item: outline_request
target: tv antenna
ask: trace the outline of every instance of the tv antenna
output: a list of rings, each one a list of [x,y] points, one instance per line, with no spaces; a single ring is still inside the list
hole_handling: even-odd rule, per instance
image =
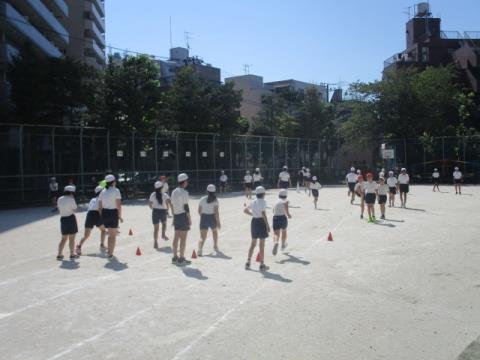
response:
[[[192,39],[191,34],[191,32],[185,31],[184,33],[185,43],[188,50],[190,50],[190,40]]]
[[[172,20],[170,15],[169,20],[169,27],[170,43],[170,48],[174,47],[173,46],[172,35]]]
[[[404,8],[405,9],[402,13],[406,15],[407,15],[409,21],[411,18],[411,12],[412,6],[409,6]]]
[[[249,64],[244,64],[243,66],[244,70],[244,74],[247,75],[251,74],[250,73],[250,67],[253,65]]]

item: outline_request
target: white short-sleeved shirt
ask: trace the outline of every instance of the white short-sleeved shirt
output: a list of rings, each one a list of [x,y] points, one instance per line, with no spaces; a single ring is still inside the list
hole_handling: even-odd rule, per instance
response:
[[[366,194],[373,193],[378,189],[378,184],[375,182],[374,181],[370,182],[367,181],[363,183],[364,185],[364,189]]]
[[[432,175],[433,178],[438,179],[440,177],[440,173],[437,171],[435,172],[433,172]]]
[[[462,172],[460,171],[454,171],[453,174],[453,178],[456,180],[460,180],[462,177]]]
[[[358,193],[363,194],[365,189],[365,181],[361,182],[360,184],[360,182],[356,184],[354,190]]]
[[[169,189],[169,186],[167,182],[166,181],[163,185],[162,190],[163,193],[168,193]]]
[[[263,176],[262,178],[261,174],[254,174],[253,176],[253,180],[254,182],[258,182],[263,180]]]
[[[215,207],[219,207],[218,199],[210,203],[207,202],[208,196],[205,196],[201,198],[199,202],[199,207],[201,207],[201,213],[211,215],[215,213]]]
[[[317,180],[315,183],[313,182],[310,183],[309,187],[312,191],[313,189],[317,190],[321,189],[322,186],[321,185]]]
[[[228,178],[228,176],[224,174],[220,176],[220,182],[227,182]]]
[[[378,188],[377,188],[379,196],[380,195],[387,195],[388,193],[388,185],[386,184],[380,185],[382,184],[378,184]]]
[[[77,205],[75,200],[73,196],[65,196],[65,195],[60,197],[57,201],[57,206],[61,217],[66,217],[70,216],[74,214],[76,209],[77,209]]]
[[[282,181],[287,182],[290,180],[290,174],[286,171],[282,171],[279,175],[279,179]]]
[[[167,205],[166,203],[170,198],[168,194],[166,193],[162,193],[162,204],[159,204],[159,203],[156,196],[156,192],[152,192],[149,198],[149,200],[152,204],[152,208],[155,209],[167,209]]]
[[[396,177],[394,176],[390,176],[392,177],[388,177],[386,182],[389,187],[396,187],[396,186],[398,182]]]
[[[310,172],[306,172],[305,175],[306,178],[309,179],[311,178],[311,173]]]
[[[357,180],[357,175],[355,173],[351,172],[346,175],[346,179],[348,183],[355,183]]]
[[[259,199],[257,198],[249,204],[247,208],[251,211],[254,218],[262,218],[263,216],[262,212],[266,211],[267,205],[266,201],[263,199]]]
[[[244,182],[247,183],[252,183],[253,181],[253,177],[250,175],[245,175],[244,178]]]
[[[288,204],[288,200],[278,199],[273,208],[273,214],[276,216],[281,216],[286,215],[285,206],[286,202]]]
[[[379,179],[381,177],[385,177],[385,173],[381,171],[379,174]]]
[[[409,182],[409,175],[407,174],[399,174],[398,177],[398,182],[401,184],[408,184]]]
[[[185,205],[188,205],[189,197],[189,192],[184,189],[179,187],[172,191],[171,200],[173,208],[173,213],[176,215],[182,214],[186,212],[185,209]]]
[[[53,182],[55,183],[50,183],[49,186],[50,191],[55,192],[59,191],[58,190],[59,185],[58,184],[57,182]]]
[[[110,188],[102,190],[100,194],[99,199],[102,203],[102,208],[105,209],[115,209],[117,208],[116,201],[121,199],[121,194],[118,188],[114,187],[110,187]]]
[[[91,199],[88,206],[88,211],[98,211],[99,209],[99,198],[97,197],[95,197]]]

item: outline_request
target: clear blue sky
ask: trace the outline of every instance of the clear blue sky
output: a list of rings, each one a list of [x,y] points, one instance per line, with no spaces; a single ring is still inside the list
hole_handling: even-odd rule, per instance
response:
[[[371,81],[380,78],[384,60],[395,53],[405,49],[405,28],[407,7],[413,5],[416,1],[400,0],[246,0],[239,1],[225,0],[192,0],[174,1],[152,0],[106,0],[107,45],[168,57],[170,44],[169,35],[169,17],[172,17],[173,46],[185,46],[184,31],[191,32],[191,54],[199,56],[212,65],[221,68],[223,77],[243,74],[243,64],[251,64],[250,73],[263,76],[265,81],[271,81],[292,78],[304,81],[327,82],[336,83],[340,80],[350,82],[358,80]],[[431,0],[432,15],[442,17],[442,30],[480,31],[480,0]]]

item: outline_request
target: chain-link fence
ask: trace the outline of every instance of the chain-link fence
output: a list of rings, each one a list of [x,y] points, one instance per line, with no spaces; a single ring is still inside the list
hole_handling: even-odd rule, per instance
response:
[[[468,183],[477,183],[480,179],[480,136],[471,136],[467,137],[437,137],[422,139],[404,139],[386,140],[381,144],[379,156],[381,158],[386,149],[387,159],[383,159],[383,166],[387,169],[398,169],[402,167],[406,167],[413,181],[419,183],[426,183],[431,181],[433,169],[438,169],[444,182],[451,183],[454,167],[458,166],[464,176],[464,181]],[[389,158],[391,154],[394,158]]]
[[[217,183],[223,169],[229,178],[230,190],[240,189],[245,171],[260,167],[266,186],[275,186],[281,166],[288,165],[294,179],[302,166],[307,166],[325,182],[334,181],[339,176],[337,141],[240,135],[226,136],[202,133],[158,132],[152,137],[140,136],[134,133],[118,135],[101,128],[79,127],[58,127],[23,125],[0,125],[1,156],[0,167],[0,206],[10,206],[47,202],[49,178],[55,176],[61,188],[70,182],[76,184],[79,197],[90,196],[93,189],[106,173],[113,172],[118,178],[118,183],[125,197],[138,197],[150,192],[154,181],[161,175],[167,176],[172,186],[178,172],[187,172],[191,179],[190,191],[203,191],[208,183]]]

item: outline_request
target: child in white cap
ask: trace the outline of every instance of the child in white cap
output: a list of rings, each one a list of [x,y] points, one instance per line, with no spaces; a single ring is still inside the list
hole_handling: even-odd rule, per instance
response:
[[[226,175],[224,170],[221,170],[221,174],[219,179],[220,181],[220,193],[224,193],[226,192],[228,176]]]
[[[156,181],[154,184],[154,192],[152,192],[149,198],[149,206],[152,210],[152,223],[154,227],[154,231],[153,235],[154,239],[154,248],[158,250],[158,244],[159,224],[161,221],[162,227],[162,239],[166,241],[170,239],[166,235],[168,209],[172,207],[170,198],[168,194],[164,190],[164,183],[161,181]]]
[[[214,246],[214,251],[219,253],[218,240],[218,231],[221,227],[219,213],[219,203],[216,196],[216,189],[215,185],[211,184],[207,186],[207,196],[202,197],[199,202],[198,211],[200,218],[200,230],[201,238],[198,245],[198,256],[203,256],[203,247],[207,237],[208,231],[210,228],[212,231]]]
[[[289,172],[288,174],[288,170],[287,166],[283,166],[282,172],[280,172],[278,182],[278,188],[289,189],[287,188],[291,187],[291,180]]]
[[[253,184],[253,178],[250,173],[251,172],[247,170],[245,175],[244,178],[244,184],[245,194],[247,198],[251,199]]]
[[[312,177],[311,172],[309,168],[306,168],[304,178],[304,182],[305,192],[309,194],[307,195],[310,196],[311,194],[310,186],[311,178]]]
[[[76,251],[77,255],[82,255],[81,249],[83,245],[90,235],[92,230],[95,226],[99,229],[101,234],[100,239],[100,250],[103,251],[106,249],[105,244],[106,231],[103,222],[102,218],[99,211],[99,196],[103,189],[102,185],[95,188],[95,195],[90,201],[88,207],[88,211],[86,217],[84,228],[84,235],[77,246]]]
[[[263,177],[260,171],[260,168],[256,168],[253,175],[253,188],[257,188],[257,187],[262,185]]]
[[[178,183],[178,187],[172,192],[171,199],[174,217],[173,224],[175,229],[175,233],[172,246],[173,255],[172,259],[172,263],[181,266],[190,265],[191,261],[185,259],[185,253],[187,236],[191,226],[191,219],[189,205],[188,206],[189,198],[189,194],[186,188],[188,185],[188,174],[182,173],[177,176]]]
[[[281,248],[283,252],[287,246],[287,235],[288,219],[292,217],[289,212],[289,203],[287,199],[288,193],[287,189],[282,189],[279,193],[279,198],[275,204],[273,208],[273,218],[272,225],[274,233],[274,245],[272,253],[276,255],[278,251],[279,241],[281,232]]]
[[[433,186],[433,192],[437,191],[435,190],[437,189],[440,193],[439,186],[440,178],[440,174],[437,168],[435,168],[432,174],[432,180],[434,185]]]
[[[318,180],[316,176],[313,176],[310,183],[310,188],[314,201],[313,199],[315,209],[317,209],[318,198],[319,196],[319,191],[321,188],[322,187]]]
[[[346,176],[346,181],[348,189],[348,196],[351,196],[351,204],[353,204],[355,197],[355,185],[357,181],[357,176],[355,172],[355,168],[353,167],[351,167],[350,171]]]
[[[387,184],[386,185],[384,176],[379,178],[379,183],[377,189],[378,198],[378,202],[380,206],[381,214],[381,219],[385,219],[385,206],[387,199],[387,195],[389,192],[389,188]]]
[[[267,203],[264,199],[266,190],[261,186],[255,189],[256,199],[249,204],[244,210],[245,214],[252,216],[251,227],[251,244],[248,253],[248,257],[245,266],[246,271],[250,269],[252,256],[258,241],[259,241],[259,256],[261,265],[260,266],[260,271],[265,271],[269,268],[264,264],[264,256],[265,240],[270,232],[270,228],[266,214]]]
[[[394,172],[393,171],[389,171],[389,176],[387,179],[387,185],[389,189],[389,207],[394,207],[395,201],[395,196],[397,192],[398,182],[397,178],[394,176]]]
[[[57,207],[57,202],[59,185],[55,177],[51,177],[53,178],[50,178],[49,187],[49,197],[51,200],[54,207],[52,210],[52,212],[56,212],[58,210]]]
[[[401,168],[401,172],[398,176],[399,189],[401,202],[401,207],[405,208],[406,207],[407,195],[409,191],[409,176],[406,171],[406,168]]]
[[[119,221],[123,222],[122,214],[121,195],[120,191],[116,186],[116,179],[114,175],[110,174],[105,177],[106,187],[105,189],[101,191],[99,198],[99,212],[102,217],[104,225],[108,232],[108,258],[112,259],[116,243],[116,239],[119,225]]]
[[[62,237],[58,247],[58,251],[57,260],[63,260],[63,250],[67,240],[69,240],[70,258],[72,260],[78,258],[75,252],[75,236],[78,231],[78,228],[76,218],[74,214],[76,212],[77,206],[74,196],[75,190],[74,186],[69,185],[64,188],[64,194],[57,201],[57,206],[59,211],[60,217],[61,233]]]
[[[460,171],[458,167],[455,167],[454,169],[453,176],[453,180],[456,194],[460,194],[461,196],[461,184],[463,179],[463,175],[461,171]]]

